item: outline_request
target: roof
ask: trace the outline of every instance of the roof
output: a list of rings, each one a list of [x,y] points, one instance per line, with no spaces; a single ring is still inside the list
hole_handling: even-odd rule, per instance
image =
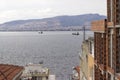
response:
[[[76,70],[79,74],[80,72],[80,66],[76,66],[75,68],[74,66],[74,70]]]
[[[0,80],[13,80],[24,68],[20,66],[12,65],[4,64],[0,64]]]
[[[30,64],[26,66],[25,65],[25,70],[23,72],[22,77],[26,77],[37,76],[48,76],[49,74],[49,69],[45,67],[42,66],[42,64]]]

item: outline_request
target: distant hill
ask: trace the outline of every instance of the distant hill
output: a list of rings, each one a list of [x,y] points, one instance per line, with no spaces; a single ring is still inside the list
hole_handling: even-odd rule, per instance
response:
[[[2,24],[0,24],[0,30],[3,31],[31,31],[38,30],[36,31],[41,30],[77,30],[81,29],[83,25],[88,25],[87,28],[89,29],[90,26],[90,23],[95,20],[105,19],[107,17],[102,15],[96,14],[84,14],[84,15],[68,16],[59,16],[50,18],[38,19],[23,20],[19,20],[7,22]]]

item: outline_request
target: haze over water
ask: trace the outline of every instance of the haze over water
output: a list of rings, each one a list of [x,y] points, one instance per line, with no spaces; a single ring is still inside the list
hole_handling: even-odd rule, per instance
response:
[[[70,31],[57,31],[51,32],[53,31],[46,32],[46,31],[42,33],[44,34],[40,34],[37,32],[0,32],[0,63],[4,63],[20,65],[24,66],[25,65],[29,63],[38,63],[41,61],[45,62],[43,64],[44,66],[49,68],[50,69],[50,73],[55,74],[57,78],[55,79],[58,80],[65,80],[69,79],[69,75],[72,74],[72,67],[78,65],[79,65],[79,53],[81,48],[81,44],[83,40],[83,31],[82,33],[81,31],[79,36],[73,35],[71,34],[74,32]],[[86,34],[87,38],[89,36],[93,36],[92,32],[87,32]]]

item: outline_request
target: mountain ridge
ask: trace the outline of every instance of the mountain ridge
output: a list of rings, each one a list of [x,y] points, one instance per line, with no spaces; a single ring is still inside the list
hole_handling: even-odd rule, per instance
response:
[[[18,20],[2,23],[4,24],[0,24],[0,31],[29,31],[44,30],[79,30],[81,29],[83,25],[90,25],[91,22],[95,20],[105,19],[106,17],[107,16],[96,14],[84,14],[82,15],[77,15],[71,16],[67,15],[52,17],[50,18],[36,19],[20,20]],[[87,28],[89,28],[88,26]]]

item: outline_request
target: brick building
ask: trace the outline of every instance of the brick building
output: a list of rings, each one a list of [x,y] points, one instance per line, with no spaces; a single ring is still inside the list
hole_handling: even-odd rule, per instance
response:
[[[103,20],[97,21],[92,22],[92,29],[94,32],[94,49],[95,47],[94,51],[95,59],[94,57],[95,64],[94,68],[95,72],[95,80],[120,80],[119,75],[120,77],[120,0],[107,0],[107,19]]]

